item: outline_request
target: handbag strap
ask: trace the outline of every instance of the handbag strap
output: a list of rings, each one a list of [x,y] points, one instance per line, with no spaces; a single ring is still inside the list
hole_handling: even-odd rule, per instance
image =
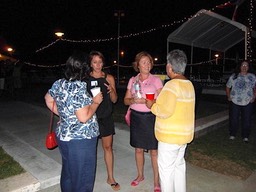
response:
[[[51,114],[49,127],[48,130],[49,133],[53,132],[52,131],[52,126],[53,122],[54,112],[53,113],[54,109],[55,101],[54,99],[52,106]]]

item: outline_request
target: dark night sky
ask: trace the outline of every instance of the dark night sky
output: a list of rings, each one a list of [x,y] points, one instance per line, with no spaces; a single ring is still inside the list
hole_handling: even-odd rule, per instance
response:
[[[210,9],[218,5],[228,1],[222,0],[158,0],[95,0],[92,1],[84,0],[2,0],[0,16],[1,20],[0,27],[0,38],[1,52],[3,52],[6,45],[14,47],[15,51],[14,55],[28,62],[53,63],[60,62],[56,59],[61,57],[62,62],[66,60],[71,53],[73,49],[82,49],[86,51],[97,50],[102,51],[108,61],[116,59],[117,45],[117,41],[112,41],[100,43],[70,43],[61,41],[48,48],[36,54],[35,51],[43,47],[56,40],[54,33],[57,29],[62,30],[65,34],[64,38],[73,40],[100,39],[104,39],[117,36],[117,19],[114,15],[114,11],[119,9],[125,11],[125,16],[121,18],[121,35],[128,35],[154,28],[159,28],[156,31],[133,37],[120,40],[120,48],[125,51],[125,55],[124,62],[131,63],[136,53],[143,50],[147,51],[155,57],[165,57],[166,51],[166,40],[168,35],[181,24],[177,24],[172,27],[164,28],[159,27],[164,24],[169,24],[194,14],[201,9]],[[234,7],[219,10],[214,11],[230,18],[231,18]],[[246,16],[249,0],[238,9],[238,14]]]

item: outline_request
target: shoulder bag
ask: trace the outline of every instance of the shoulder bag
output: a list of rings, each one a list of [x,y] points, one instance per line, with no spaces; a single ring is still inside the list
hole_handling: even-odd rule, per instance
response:
[[[53,120],[54,116],[54,112],[53,114],[55,102],[54,100],[52,107],[51,115],[50,120],[49,128],[48,129],[48,133],[46,137],[46,141],[45,144],[47,149],[51,150],[57,147],[58,145],[56,140],[56,136],[54,131],[52,129]]]

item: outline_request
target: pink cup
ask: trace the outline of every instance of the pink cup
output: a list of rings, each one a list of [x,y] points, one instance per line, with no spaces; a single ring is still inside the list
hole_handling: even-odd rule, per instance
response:
[[[146,99],[150,100],[154,100],[154,95],[156,94],[152,93],[146,93]]]

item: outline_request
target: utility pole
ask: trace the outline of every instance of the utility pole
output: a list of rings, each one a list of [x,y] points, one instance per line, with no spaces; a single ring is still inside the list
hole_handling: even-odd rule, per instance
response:
[[[119,77],[120,79],[119,75],[120,77],[119,71],[120,73],[119,69],[120,71],[120,29],[121,21],[121,17],[124,17],[125,15],[123,10],[117,10],[114,12],[114,16],[118,18],[118,23],[117,38],[117,85],[119,85]]]

